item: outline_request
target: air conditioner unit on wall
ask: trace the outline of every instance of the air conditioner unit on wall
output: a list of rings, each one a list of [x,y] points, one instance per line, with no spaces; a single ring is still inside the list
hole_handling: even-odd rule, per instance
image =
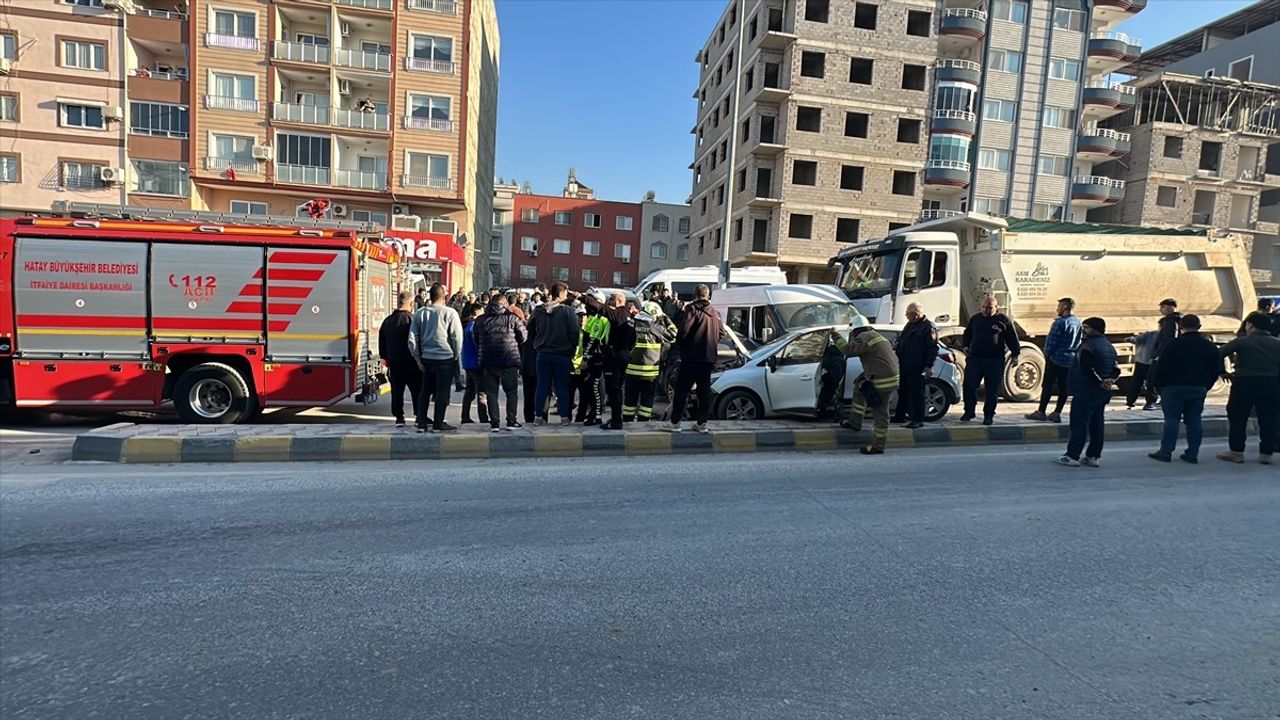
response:
[[[338,79],[338,91],[340,95],[350,95],[352,91],[350,80],[344,79]]]
[[[332,214],[336,217],[345,217],[348,213],[348,206],[341,204],[333,204],[331,207]]]
[[[105,119],[119,121],[124,119],[124,108],[120,106],[108,106],[103,108],[102,114]]]
[[[253,159],[263,161],[268,161],[273,159],[273,148],[268,145],[253,145],[251,152]]]
[[[125,176],[125,171],[121,168],[103,167],[99,169],[99,177],[102,182],[109,184],[118,184],[124,182]]]
[[[420,230],[420,217],[406,214],[395,214],[390,219],[390,228],[393,230],[400,230],[416,232]]]
[[[351,33],[351,27],[349,22],[344,21],[339,24],[340,34],[344,37],[348,37]]]
[[[9,75],[12,69],[12,61],[6,58],[0,58],[0,75]]]
[[[392,215],[410,215],[410,209],[408,205],[404,204],[392,204]]]

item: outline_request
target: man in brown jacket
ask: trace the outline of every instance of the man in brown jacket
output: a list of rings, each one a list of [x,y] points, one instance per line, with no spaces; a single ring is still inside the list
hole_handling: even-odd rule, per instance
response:
[[[860,431],[867,407],[871,407],[874,425],[872,443],[862,448],[861,453],[865,455],[883,454],[887,444],[890,423],[889,402],[892,394],[899,386],[899,362],[891,343],[885,338],[870,328],[863,327],[853,329],[846,356],[858,357],[861,361],[863,372],[856,382],[852,407],[849,418],[842,423],[843,428]]]

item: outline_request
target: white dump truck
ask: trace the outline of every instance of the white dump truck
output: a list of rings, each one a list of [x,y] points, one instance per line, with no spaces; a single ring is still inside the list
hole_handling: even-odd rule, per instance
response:
[[[828,264],[838,269],[838,283],[862,313],[873,323],[904,324],[906,305],[916,301],[937,326],[943,343],[960,351],[965,321],[978,311],[983,298],[992,294],[1015,324],[1023,347],[1018,363],[1006,368],[1005,395],[1010,400],[1029,400],[1039,395],[1045,362],[1042,346],[1061,297],[1075,298],[1077,315],[1104,317],[1126,375],[1132,372],[1133,346],[1125,340],[1136,333],[1156,329],[1159,302],[1168,296],[1177,299],[1180,311],[1200,315],[1205,333],[1222,343],[1234,335],[1245,315],[1255,307],[1255,294],[1249,272],[1247,249],[1241,237],[1227,233],[1009,220],[971,213],[933,220],[897,230],[887,237],[843,248]]]

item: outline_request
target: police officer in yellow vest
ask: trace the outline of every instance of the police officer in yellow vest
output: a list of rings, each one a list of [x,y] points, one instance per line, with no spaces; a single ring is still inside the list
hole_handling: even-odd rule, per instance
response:
[[[626,370],[623,415],[626,421],[648,422],[652,419],[655,390],[664,348],[674,341],[677,331],[673,322],[665,314],[657,302],[650,301],[643,304],[642,313],[635,317],[636,343],[631,352]]]
[[[897,389],[899,381],[899,365],[897,356],[890,342],[871,328],[861,327],[852,330],[850,342],[846,350],[846,355],[860,358],[864,373],[856,380],[853,402],[849,418],[841,423],[843,427],[856,431],[861,429],[866,409],[871,407],[874,424],[872,444],[862,447],[861,453],[866,455],[883,454],[887,443],[890,422],[889,405],[892,393]]]

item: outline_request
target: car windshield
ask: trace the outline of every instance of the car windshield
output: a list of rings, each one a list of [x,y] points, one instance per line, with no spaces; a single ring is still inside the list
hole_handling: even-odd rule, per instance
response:
[[[809,302],[782,304],[774,306],[784,330],[789,330],[820,326],[860,324],[855,322],[860,316],[856,308],[850,302]]]
[[[877,298],[891,293],[897,277],[901,256],[900,252],[862,256],[851,259],[842,274],[840,286],[852,298]]]

